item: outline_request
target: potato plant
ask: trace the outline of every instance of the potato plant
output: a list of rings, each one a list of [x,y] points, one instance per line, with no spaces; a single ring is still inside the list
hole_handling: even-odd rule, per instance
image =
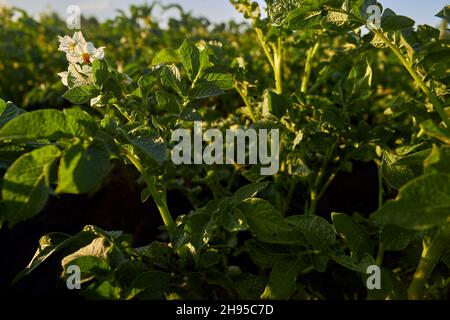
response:
[[[5,100],[0,100],[0,155],[1,181],[0,228],[12,228],[41,214],[50,200],[66,195],[94,194],[103,188],[114,168],[131,168],[138,174],[142,202],[153,201],[159,213],[149,212],[150,223],[162,225],[159,236],[145,246],[134,246],[132,234],[88,225],[74,235],[57,232],[42,235],[35,255],[13,283],[21,283],[48,259],[59,257],[61,283],[69,282],[74,265],[81,270],[81,296],[93,299],[448,299],[450,251],[450,114],[448,90],[449,33],[445,25],[449,20],[448,7],[437,14],[444,21],[442,31],[427,25],[420,25],[373,0],[267,0],[264,8],[249,0],[230,0],[249,22],[244,27],[233,23],[213,26],[180,10],[180,19],[171,19],[166,31],[152,19],[153,6],[131,7],[131,17],[122,12],[118,18],[101,23],[89,19],[72,37],[57,17],[48,17],[37,23],[23,12],[20,19],[12,21],[12,12],[4,9],[0,14],[5,27],[1,30],[0,91]],[[178,129],[191,129],[200,119],[205,129],[216,129],[223,134],[228,128],[278,129],[280,138],[279,169],[275,175],[261,175],[261,164],[174,164],[170,156],[175,144],[171,135]],[[371,164],[377,169],[376,179],[360,183],[373,185],[371,197],[378,206],[369,212],[343,212],[320,204],[346,181],[338,180],[341,174],[353,175],[355,163]],[[176,191],[190,202],[191,211],[174,212],[166,194]],[[372,266],[380,267],[380,287],[367,286]],[[17,32],[32,35],[40,31],[41,38],[24,43],[14,43]],[[379,27],[371,20],[370,6],[376,6],[382,14]],[[346,195],[348,201],[358,201],[352,193]],[[40,46],[39,57],[32,53]]]

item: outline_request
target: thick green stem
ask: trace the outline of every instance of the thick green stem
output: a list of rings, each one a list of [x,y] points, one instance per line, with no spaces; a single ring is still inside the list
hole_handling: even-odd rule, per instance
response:
[[[301,92],[306,93],[307,89],[308,91],[308,86],[311,73],[312,65],[312,60],[318,50],[319,46],[319,42],[317,42],[314,46],[308,49],[306,59],[304,73],[302,79],[301,88]]]
[[[156,188],[156,182],[154,177],[147,174],[138,158],[133,155],[123,148],[124,153],[130,161],[142,175],[148,187],[162,218],[162,219],[167,230],[170,235],[176,229],[176,225],[168,209],[166,199],[165,192],[159,192]]]
[[[384,248],[382,244],[380,244],[378,248],[376,259],[376,265],[380,266],[381,267],[384,257]]]
[[[450,222],[437,230],[429,246],[425,244],[423,246],[423,250],[421,258],[409,288],[408,289],[408,298],[411,300],[415,300],[423,298],[423,293],[425,285],[435,266],[441,257],[445,252],[446,247],[449,245],[450,239]]]
[[[273,45],[274,57],[273,62],[274,60],[274,67],[273,65],[275,82],[276,92],[277,94],[281,94],[283,90],[282,87],[282,43],[281,38],[278,38],[277,44]]]

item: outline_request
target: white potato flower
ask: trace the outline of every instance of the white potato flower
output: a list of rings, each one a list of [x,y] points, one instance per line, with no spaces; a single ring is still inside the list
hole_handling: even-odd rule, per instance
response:
[[[96,60],[102,60],[104,57],[104,47],[96,48],[91,42],[87,42],[84,37],[80,30],[74,34],[73,38],[66,36],[62,37],[58,37],[60,43],[59,50],[66,53],[67,60],[71,63],[87,64],[91,63]]]
[[[76,85],[74,86],[87,84],[93,81],[92,67],[87,65],[80,66],[80,65],[74,63],[70,63],[67,71],[58,73],[64,86],[69,86],[69,77],[70,79],[70,83]]]
[[[77,31],[79,32],[75,32],[73,37],[67,36],[67,35],[63,37],[59,36],[58,35],[58,39],[60,43],[58,50],[61,51],[65,52],[67,54],[75,52],[75,48],[80,44],[82,44],[86,43],[86,42],[83,35],[82,35],[81,31]]]
[[[64,86],[68,86],[68,80],[69,72],[67,71],[59,73],[58,72],[58,76],[62,77],[61,78],[61,80]]]

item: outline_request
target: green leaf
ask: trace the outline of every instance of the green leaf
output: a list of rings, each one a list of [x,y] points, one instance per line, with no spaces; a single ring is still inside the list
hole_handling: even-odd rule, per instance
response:
[[[262,269],[271,268],[281,259],[294,259],[298,249],[294,246],[278,245],[265,243],[254,240],[249,240],[246,244],[247,250],[253,262],[257,265]]]
[[[180,59],[177,52],[175,50],[171,49],[165,49],[167,48],[163,49],[154,57],[152,61],[152,65],[165,64],[170,64],[179,63]]]
[[[280,118],[285,114],[287,109],[293,104],[288,97],[284,95],[278,94],[272,91],[268,90],[264,92],[263,113],[265,115],[269,113],[272,114],[278,118]]]
[[[166,143],[162,139],[162,138],[151,132],[144,131],[137,135],[133,137],[129,137],[128,140],[131,144],[142,152],[148,157],[154,161],[159,165],[166,161],[168,154],[168,149]]]
[[[179,99],[174,95],[161,90],[157,90],[155,96],[156,96],[156,100],[158,104],[158,109],[171,112],[176,113],[180,112],[182,105]]]
[[[112,283],[108,280],[104,280],[106,281],[95,282],[85,289],[81,291],[81,294],[84,299],[91,300],[117,300],[121,298],[120,292],[120,287]]]
[[[361,273],[365,275],[367,272],[367,268],[371,265],[376,265],[375,260],[372,256],[368,254],[364,254],[361,259],[353,256],[348,256],[342,253],[329,252],[329,257],[334,261],[340,265],[348,269]]]
[[[435,16],[446,20],[447,23],[450,23],[450,5],[446,5],[439,13],[438,12]]]
[[[31,140],[42,139],[56,140],[69,135],[66,124],[66,119],[63,113],[60,111],[52,109],[45,109],[34,111],[21,114],[5,124],[0,130],[0,140],[29,141]]]
[[[112,250],[113,242],[102,236],[94,238],[91,242],[72,253],[64,257],[61,262],[61,266],[62,266],[65,272],[68,266],[74,264],[74,261],[82,257],[86,257],[90,256],[98,258],[106,262],[107,261]]]
[[[92,280],[95,278],[100,279],[106,276],[111,272],[111,268],[107,261],[99,257],[95,256],[80,256],[71,260],[68,264],[64,265],[62,274],[62,278],[66,279],[71,276],[71,273],[67,273],[68,266],[74,265],[79,267],[81,272],[80,277],[80,284],[82,284]]]
[[[326,247],[334,243],[336,239],[336,234],[332,226],[324,219],[320,217],[313,215],[296,215],[292,216],[289,216],[286,220],[292,227],[304,234],[307,240],[314,248],[321,249]]]
[[[444,224],[450,216],[450,174],[427,174],[411,181],[403,186],[400,190],[398,197],[394,200],[389,200],[376,212],[372,214],[372,218],[384,224],[392,224],[403,228],[415,230],[426,230]]]
[[[19,108],[12,103],[10,102],[5,102],[4,100],[0,99],[0,128],[4,126],[5,124],[18,116],[23,113],[26,111],[20,108]]]
[[[381,28],[385,31],[395,31],[413,27],[415,23],[415,21],[405,16],[397,15],[391,10],[388,7],[383,13],[382,17],[381,18]]]
[[[248,225],[245,216],[238,210],[234,211],[236,212],[231,212],[227,210],[222,212],[221,219],[222,226],[229,232],[233,232],[244,231],[248,229]]]
[[[26,275],[30,273],[38,267],[52,255],[66,248],[75,243],[84,242],[90,243],[93,238],[93,234],[89,232],[82,231],[73,236],[61,233],[52,233],[42,236],[39,240],[39,245],[32,259],[26,268],[23,270],[14,278],[13,283],[15,283]]]
[[[442,146],[444,147],[439,148],[435,146],[432,150],[431,154],[425,159],[424,164],[426,174],[437,173],[445,173],[450,174],[450,147]]]
[[[66,120],[66,132],[71,135],[75,137],[79,137],[86,138],[94,136],[98,129],[96,121],[86,112],[80,109],[76,108],[72,108],[68,109],[64,109],[63,112],[65,116]]]
[[[159,271],[147,271],[134,279],[129,288],[129,291],[127,299],[140,298],[138,299],[159,300],[167,298],[165,295],[167,291],[171,281],[171,274]]]
[[[381,167],[383,177],[390,186],[396,189],[400,189],[404,184],[416,177],[422,174],[423,170],[421,161],[414,161],[409,163],[405,161],[399,162],[405,157],[398,156],[392,153],[384,152]]]
[[[203,99],[218,96],[224,94],[224,91],[219,87],[211,83],[207,82],[202,82],[195,86],[191,91],[189,96],[191,100],[199,99]]]
[[[107,81],[109,77],[109,73],[108,64],[103,60],[95,60],[92,64],[92,71],[94,78],[94,80],[96,84],[101,86],[102,85]]]
[[[300,257],[293,259],[282,259],[277,262],[271,271],[269,281],[261,297],[263,299],[287,299],[295,292],[297,276],[306,266],[302,258]]]
[[[138,83],[140,91],[138,95],[144,96],[148,96],[150,93],[153,86],[157,81],[160,77],[161,69],[156,69],[151,72],[139,78]]]
[[[233,77],[229,74],[217,73],[206,73],[202,78],[202,79],[208,81],[206,82],[210,83],[223,90],[228,90],[233,88],[234,86],[234,81]]]
[[[197,268],[200,269],[207,269],[217,264],[221,261],[221,256],[217,250],[215,249],[206,249],[208,250],[203,250],[199,252],[199,255],[197,261]]]
[[[361,257],[364,253],[372,254],[373,250],[373,244],[367,232],[363,227],[358,224],[350,217],[344,214],[340,213],[332,213],[332,221],[337,233],[341,235],[350,249],[357,257]]]
[[[160,77],[161,75],[161,81],[163,85],[168,87],[172,89],[180,95],[184,94],[181,88],[181,77],[179,69],[174,65],[165,65],[161,70]]]
[[[200,54],[199,50],[196,46],[192,44],[186,39],[182,44],[177,51],[179,57],[188,76],[191,81],[193,81],[201,70],[200,69]]]
[[[235,280],[238,288],[237,289],[239,293],[239,299],[244,300],[255,300],[259,299],[265,287],[265,282],[263,277],[254,275],[250,273],[244,273],[238,276]]]
[[[256,196],[258,192],[264,189],[268,186],[269,182],[255,182],[257,183],[252,183],[244,186],[240,188],[236,191],[234,195],[235,199],[235,203],[238,204],[242,202],[247,199],[252,198]]]
[[[266,201],[261,199],[247,199],[237,207],[242,213],[246,219],[251,233],[259,240],[263,242],[270,243],[288,244],[291,243],[304,243],[303,235],[298,232],[299,231],[292,230],[288,223],[283,218],[279,212],[272,205]]]
[[[408,299],[407,295],[407,291],[404,283],[397,274],[390,270],[382,267],[380,276],[381,278],[381,288],[373,290],[368,290],[368,300],[402,300],[404,301]],[[363,281],[367,280],[368,275],[363,275]]]
[[[215,216],[205,213],[196,213],[189,217],[184,227],[186,238],[194,247],[198,249],[204,247],[213,237],[213,233],[218,227],[218,222]]]
[[[4,175],[2,186],[2,197],[5,209],[1,214],[4,220],[8,222],[10,227],[20,222],[28,219],[38,214],[44,207],[48,198],[49,183],[48,178],[50,167],[60,155],[60,150],[56,147],[51,145],[36,149],[19,157],[11,166]]]
[[[94,139],[93,141],[79,141],[75,143],[63,152],[58,172],[58,185],[55,191],[60,194],[63,193],[76,194],[87,193],[91,191],[100,184],[109,168],[109,153],[103,142]]]
[[[375,48],[379,48],[379,49],[383,48],[387,48],[388,46],[384,41],[382,37],[381,37],[377,34],[375,34],[371,42],[371,43]],[[384,36],[387,37],[388,37],[388,33],[384,33]]]
[[[419,233],[416,231],[408,230],[397,226],[391,225],[382,225],[380,232],[380,244],[385,251],[401,251],[407,248],[408,245],[414,240],[418,238]]]
[[[84,86],[80,86],[74,87],[68,90],[63,96],[63,97],[69,101],[74,104],[84,104],[88,102],[93,98],[97,96],[99,92],[95,86],[91,85],[82,85]]]
[[[450,145],[450,131],[449,129],[445,129],[438,126],[430,119],[425,121],[420,124],[421,129],[427,133],[430,136]]]

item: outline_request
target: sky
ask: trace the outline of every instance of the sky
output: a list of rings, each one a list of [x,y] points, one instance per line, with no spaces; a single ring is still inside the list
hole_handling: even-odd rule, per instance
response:
[[[87,16],[96,16],[102,19],[114,16],[116,9],[126,9],[131,4],[151,3],[151,0],[0,0],[0,4],[5,4],[19,7],[25,9],[33,15],[43,12],[54,10],[64,16],[68,6],[73,5],[78,5],[81,9],[83,14]],[[427,24],[435,26],[441,22],[439,18],[434,17],[444,6],[449,4],[448,0],[379,0],[385,8],[389,7],[398,14],[408,16],[414,19],[417,24]],[[176,3],[181,4],[183,8],[188,11],[192,11],[196,16],[203,16],[207,18],[212,22],[223,22],[232,19],[241,21],[242,17],[233,7],[228,0],[160,0],[162,4]],[[258,0],[262,4],[264,0]]]

